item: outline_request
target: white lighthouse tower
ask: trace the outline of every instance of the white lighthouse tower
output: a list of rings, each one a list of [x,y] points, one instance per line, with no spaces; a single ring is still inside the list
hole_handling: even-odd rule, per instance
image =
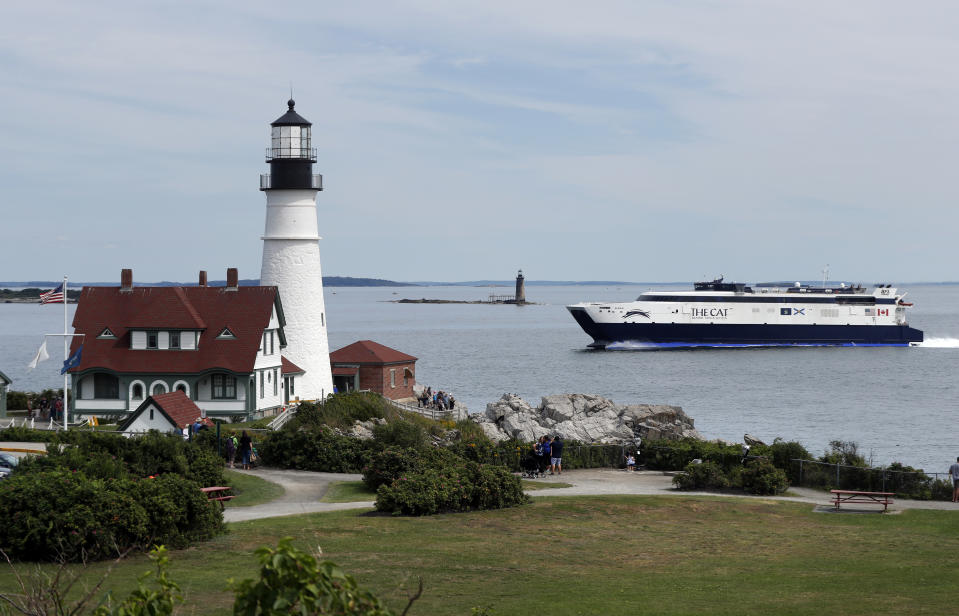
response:
[[[285,330],[287,345],[283,352],[284,356],[304,370],[305,374],[297,380],[295,395],[302,399],[322,399],[333,391],[326,324],[316,208],[316,195],[322,188],[322,176],[312,173],[317,151],[311,146],[311,123],[294,111],[295,101],[290,99],[286,113],[272,123],[272,142],[266,153],[266,160],[270,165],[270,174],[260,176],[260,188],[267,195],[267,206],[260,285],[278,286],[286,323]]]

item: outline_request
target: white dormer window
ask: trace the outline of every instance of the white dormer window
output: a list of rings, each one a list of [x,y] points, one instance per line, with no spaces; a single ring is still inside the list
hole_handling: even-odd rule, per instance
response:
[[[116,336],[108,326],[97,336],[100,339],[115,339]]]
[[[235,335],[229,328],[225,327],[217,336],[217,339],[236,339]]]

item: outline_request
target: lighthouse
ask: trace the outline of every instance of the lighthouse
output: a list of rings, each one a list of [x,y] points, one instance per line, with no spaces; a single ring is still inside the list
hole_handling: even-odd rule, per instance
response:
[[[333,391],[325,313],[316,206],[317,193],[322,190],[322,176],[313,173],[316,152],[311,143],[311,123],[295,112],[295,101],[290,99],[286,113],[271,123],[272,142],[265,155],[271,172],[260,177],[260,190],[266,193],[267,206],[260,281],[261,285],[278,287],[285,317],[287,345],[283,351],[284,356],[306,372],[298,379],[295,394],[302,399],[322,399]]]

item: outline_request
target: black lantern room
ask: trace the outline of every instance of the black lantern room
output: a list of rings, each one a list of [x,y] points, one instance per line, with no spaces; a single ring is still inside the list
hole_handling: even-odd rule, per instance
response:
[[[311,147],[311,123],[294,111],[295,101],[291,98],[288,102],[288,111],[278,119],[271,123],[271,147],[267,149],[266,160],[270,165],[270,175],[261,175],[260,190],[276,189],[305,189],[322,190],[322,176],[313,174],[313,165],[316,161],[316,149]]]

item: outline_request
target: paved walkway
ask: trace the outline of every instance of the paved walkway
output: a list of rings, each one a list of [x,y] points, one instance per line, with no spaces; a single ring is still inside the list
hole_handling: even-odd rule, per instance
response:
[[[327,503],[319,502],[328,489],[331,482],[340,481],[358,481],[362,479],[361,475],[258,468],[253,471],[234,470],[239,473],[252,475],[278,484],[284,488],[285,494],[277,499],[268,503],[247,507],[230,507],[224,510],[224,521],[233,522],[298,514],[373,507],[373,502]]]
[[[828,493],[808,488],[790,488],[790,496],[758,497],[732,492],[678,491],[672,488],[672,475],[658,471],[643,471],[629,472],[611,469],[584,469],[565,472],[561,475],[532,480],[545,483],[559,482],[570,483],[573,487],[541,489],[529,492],[533,498],[574,495],[608,495],[621,494],[644,495],[663,495],[686,497],[707,494],[729,497],[770,499],[806,503],[817,506],[817,510],[832,511]],[[373,508],[373,502],[325,503],[319,502],[333,481],[360,481],[361,475],[258,468],[254,471],[236,471],[253,475],[281,485],[285,491],[285,495],[272,502],[256,506],[227,508],[224,515],[225,521],[230,522],[314,512]],[[889,512],[913,509],[959,510],[959,504],[941,501],[917,501],[905,499],[896,499]],[[881,508],[867,505],[860,509],[844,508],[840,512],[878,512]]]

